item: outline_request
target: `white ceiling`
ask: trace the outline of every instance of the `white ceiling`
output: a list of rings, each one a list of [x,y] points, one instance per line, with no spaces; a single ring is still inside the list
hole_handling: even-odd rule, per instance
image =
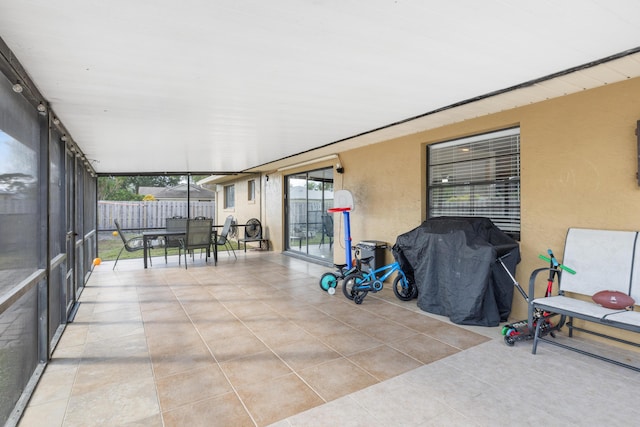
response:
[[[276,161],[342,140],[348,140],[299,157],[326,155],[344,147],[372,143],[389,138],[640,75],[640,60],[637,55],[494,97],[424,116],[445,107],[640,47],[640,3],[636,0],[358,0],[104,0],[0,0],[0,35],[35,82],[55,113],[99,173],[162,172],[225,172],[255,170],[284,164]]]

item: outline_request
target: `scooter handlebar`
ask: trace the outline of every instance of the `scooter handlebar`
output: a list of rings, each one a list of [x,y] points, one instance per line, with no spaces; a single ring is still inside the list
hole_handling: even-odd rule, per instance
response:
[[[568,272],[568,273],[572,274],[576,274],[576,271],[572,269],[557,262],[550,249],[548,252],[551,256],[551,258],[548,257],[541,254],[540,253],[539,258],[547,262],[551,263],[556,267]]]

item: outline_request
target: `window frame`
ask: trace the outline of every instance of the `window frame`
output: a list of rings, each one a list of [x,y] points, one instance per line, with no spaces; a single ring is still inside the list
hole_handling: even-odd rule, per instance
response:
[[[521,198],[520,127],[513,127],[504,129],[436,143],[427,146],[427,217],[455,216],[468,217],[486,217],[491,219],[497,227],[516,240],[520,240],[521,226]]]
[[[248,192],[247,196],[247,200],[250,202],[255,202],[256,198],[256,181],[255,179],[251,179],[247,181],[247,192]]]
[[[223,187],[224,199],[224,209],[234,209],[235,207],[235,187],[234,183],[229,185],[224,185]]]

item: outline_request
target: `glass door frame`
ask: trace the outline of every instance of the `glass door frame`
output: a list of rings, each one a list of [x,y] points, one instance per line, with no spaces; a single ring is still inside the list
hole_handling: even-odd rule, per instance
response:
[[[333,263],[333,247],[325,236],[323,226],[323,215],[327,215],[327,210],[333,206],[334,177],[333,167],[330,166],[296,173],[285,176],[285,251],[288,253],[316,259]]]

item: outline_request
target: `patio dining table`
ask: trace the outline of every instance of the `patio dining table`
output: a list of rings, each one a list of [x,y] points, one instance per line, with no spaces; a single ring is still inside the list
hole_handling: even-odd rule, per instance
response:
[[[186,237],[186,232],[182,231],[171,231],[164,229],[158,229],[154,230],[149,230],[142,233],[144,252],[143,256],[145,269],[148,267],[147,262],[148,251],[150,247],[149,242],[157,239],[160,237],[176,236],[179,237]],[[217,264],[217,245],[213,244],[213,251],[214,265]],[[217,234],[216,227],[219,227],[215,225],[212,228],[213,235],[212,240],[214,243],[217,239]]]

